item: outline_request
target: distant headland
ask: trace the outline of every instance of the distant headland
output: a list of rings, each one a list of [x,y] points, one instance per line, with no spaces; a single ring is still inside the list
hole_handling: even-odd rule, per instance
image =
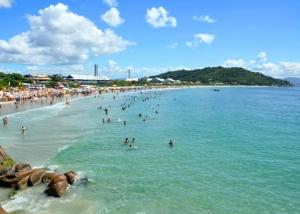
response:
[[[218,66],[220,67],[207,67],[202,69],[188,70],[183,70],[171,71],[158,75],[151,77],[154,78],[161,78],[165,79],[169,78],[181,81],[182,82],[192,82],[197,84],[210,85],[245,85],[252,86],[256,85],[261,86],[293,86],[290,82],[286,80],[276,79],[257,72],[253,72],[240,67],[233,67],[229,68]]]

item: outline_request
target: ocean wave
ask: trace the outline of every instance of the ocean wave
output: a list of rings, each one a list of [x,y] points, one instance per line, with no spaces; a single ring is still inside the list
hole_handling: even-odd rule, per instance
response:
[[[58,165],[49,165],[51,166],[47,166],[47,169],[50,171],[56,171],[60,168],[59,167]]]
[[[37,192],[38,191],[42,191],[41,187],[37,188],[32,188],[19,192],[14,196],[10,199],[3,203],[2,206],[6,211],[10,213],[11,212],[21,211],[27,213],[39,213],[39,209],[40,210],[47,208],[50,204],[50,200],[48,200],[46,195],[42,195]]]
[[[39,111],[52,110],[50,111],[55,110],[59,110],[65,108],[65,107],[64,103],[57,103],[52,105],[39,107],[26,110],[18,112],[7,114],[8,117],[13,117],[26,114],[32,112]]]
[[[60,148],[58,148],[58,154],[69,148],[71,145],[66,145]]]

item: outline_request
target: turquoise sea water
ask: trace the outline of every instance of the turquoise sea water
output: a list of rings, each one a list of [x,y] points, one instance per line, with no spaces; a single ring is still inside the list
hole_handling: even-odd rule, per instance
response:
[[[217,93],[208,88],[197,88],[151,92],[119,94],[114,101],[112,94],[73,100],[69,107],[62,103],[53,106],[10,115],[8,128],[0,127],[0,143],[18,161],[28,162],[35,166],[49,166],[63,172],[70,170],[78,171],[90,179],[89,183],[70,188],[66,196],[60,199],[46,198],[42,192],[45,187],[32,188],[21,193],[13,200],[2,200],[3,206],[10,211],[21,209],[23,213],[142,213],[267,213],[300,213],[300,88],[223,88]],[[130,149],[122,143],[126,137],[135,138],[136,149]],[[102,118],[107,118],[103,110],[96,110],[100,106],[109,108],[110,124],[102,124]],[[22,124],[28,128],[26,136],[22,136],[20,130]],[[120,110],[123,103],[132,104],[124,111]],[[172,149],[167,145],[171,138],[175,143]],[[122,124],[125,119],[128,125]]]

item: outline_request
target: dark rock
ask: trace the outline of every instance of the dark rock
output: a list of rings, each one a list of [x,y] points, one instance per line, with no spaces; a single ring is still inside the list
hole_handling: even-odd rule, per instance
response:
[[[27,175],[27,176],[23,178],[19,181],[18,181],[16,186],[18,190],[19,189],[22,190],[27,188],[28,186],[28,181],[30,177],[30,175]]]
[[[52,172],[48,172],[45,174],[44,175],[42,179],[42,182],[45,183],[50,183],[54,177],[60,175],[57,173]]]
[[[31,166],[29,164],[23,163],[19,163],[14,166],[15,172],[21,172],[26,171],[31,169]]]
[[[37,185],[41,183],[43,177],[46,173],[45,171],[41,169],[38,169],[36,170],[30,174],[29,183],[29,184],[33,186]]]
[[[11,168],[15,163],[12,158],[8,155],[4,149],[0,146],[0,165],[7,168]]]
[[[4,166],[0,164],[0,176],[6,174],[8,171],[7,167]]]
[[[67,189],[68,185],[67,179],[65,175],[60,175],[53,177],[53,178],[49,185],[48,184],[49,189],[46,192],[50,195],[56,197],[62,197],[65,193]]]
[[[64,174],[66,177],[69,184],[73,185],[76,181],[78,178],[78,174],[73,171],[70,171]]]
[[[0,214],[8,214],[4,209],[0,206]]]

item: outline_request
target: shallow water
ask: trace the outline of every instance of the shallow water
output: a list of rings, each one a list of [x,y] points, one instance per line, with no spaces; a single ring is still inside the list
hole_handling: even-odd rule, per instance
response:
[[[9,127],[0,127],[0,143],[17,161],[30,163],[35,166],[49,166],[56,167],[61,171],[75,170],[89,177],[90,183],[70,188],[66,196],[60,199],[47,198],[42,194],[44,186],[29,189],[17,195],[14,200],[1,202],[8,211],[24,210],[20,213],[194,213],[300,213],[300,88],[223,88],[218,93],[206,88],[152,92],[119,94],[114,101],[112,95],[108,94],[96,98],[92,97],[76,100],[69,106],[62,103],[49,107],[13,114],[9,117]],[[103,110],[96,110],[100,106],[109,108],[109,116],[113,121],[109,124],[102,124],[102,118],[107,118]],[[130,149],[122,143],[126,137],[135,138],[136,149]],[[120,110],[123,102],[133,104],[124,111]],[[26,135],[22,136],[20,130],[22,124],[28,128]],[[175,143],[172,149],[167,145],[171,138]],[[126,120],[127,126],[123,125],[122,120]],[[131,96],[137,96],[135,102]],[[143,102],[146,97],[151,98]]]

